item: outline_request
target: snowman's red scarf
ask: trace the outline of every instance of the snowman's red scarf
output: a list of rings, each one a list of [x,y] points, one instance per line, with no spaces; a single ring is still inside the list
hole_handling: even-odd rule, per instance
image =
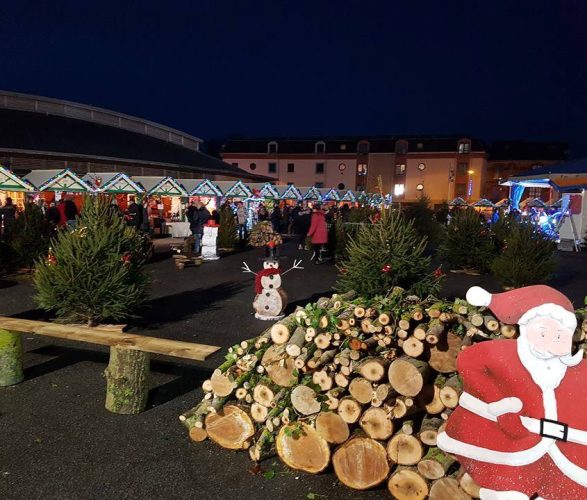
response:
[[[255,277],[255,290],[256,294],[258,294],[262,293],[263,289],[261,282],[262,277],[278,274],[280,274],[280,270],[276,268],[269,268],[267,269],[263,269],[258,272]]]

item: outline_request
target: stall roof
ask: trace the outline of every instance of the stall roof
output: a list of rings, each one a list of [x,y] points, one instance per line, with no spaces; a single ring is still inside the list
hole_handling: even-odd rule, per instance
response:
[[[247,183],[248,188],[252,191],[254,196],[260,198],[279,198],[279,193],[274,185],[270,183]]]
[[[480,199],[480,200],[476,202],[471,206],[477,207],[488,208],[492,208],[495,206],[490,200],[486,199]]]
[[[34,186],[29,182],[16,176],[12,171],[1,166],[0,167],[0,190],[7,191],[34,191]]]
[[[175,196],[188,196],[188,194],[184,188],[173,178],[166,176],[137,176],[132,179],[141,185],[149,195]]]
[[[459,197],[457,197],[448,204],[450,206],[468,206],[468,204],[463,198]]]
[[[333,188],[320,188],[318,189],[321,195],[322,200],[325,201],[339,201],[340,199],[339,194],[337,190]]]
[[[583,175],[587,176],[587,158],[583,158],[545,166],[529,170],[516,175],[510,178],[510,180],[539,179],[541,178],[550,179],[557,176],[566,175]]]
[[[248,198],[253,196],[253,193],[251,189],[241,181],[217,181],[216,183],[218,187],[222,192],[224,197]]]
[[[318,188],[312,186],[310,187],[301,187],[300,190],[303,194],[303,199],[308,200],[321,200],[321,194]]]
[[[144,189],[124,172],[115,172],[101,173],[88,173],[82,179],[91,185],[93,189],[99,192],[103,192],[115,194],[133,194],[144,193]]]
[[[532,208],[546,208],[547,206],[545,202],[538,198],[535,198],[528,201],[524,204],[524,206]]]
[[[293,200],[302,200],[303,196],[299,189],[293,184],[288,185],[275,186],[278,191],[280,195],[280,198],[286,200],[286,199]]]
[[[340,191],[341,195],[341,201],[346,201],[355,202],[357,201],[357,197],[355,193],[350,189],[345,192],[344,191]]]
[[[94,190],[88,183],[79,177],[68,168],[63,170],[34,170],[24,176],[24,179],[32,184],[39,191],[54,191],[77,192],[93,192]]]

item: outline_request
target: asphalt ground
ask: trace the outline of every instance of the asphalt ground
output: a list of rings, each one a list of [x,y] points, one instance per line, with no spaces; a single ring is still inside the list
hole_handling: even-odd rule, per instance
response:
[[[253,471],[247,453],[233,453],[208,442],[192,444],[177,417],[202,399],[201,384],[222,361],[224,351],[201,363],[153,355],[150,398],[147,412],[132,416],[116,415],[104,410],[105,382],[102,374],[108,360],[107,348],[25,335],[25,382],[0,390],[0,499],[224,499],[229,498],[288,499],[325,498],[378,498],[388,496],[384,488],[366,492],[352,491],[339,484],[331,470],[317,476],[289,470],[275,458],[261,463],[261,472]],[[161,255],[147,268],[152,277],[151,298],[141,310],[132,330],[149,335],[218,345],[224,348],[259,333],[269,325],[254,318],[251,305],[254,294],[252,275],[242,273],[240,268],[244,259],[254,270],[262,266],[262,251],[249,249],[198,267],[177,271],[170,258]],[[290,300],[289,310],[331,292],[337,271],[330,264],[315,266],[309,262],[309,253],[297,251],[292,243],[284,244],[282,267],[288,269],[294,257],[303,258],[305,269],[289,273],[284,280]],[[557,275],[551,284],[568,295],[579,308],[587,291],[587,256],[583,254],[560,254]],[[35,307],[30,280],[18,278],[0,281],[0,314],[42,319],[46,316]],[[500,290],[491,276],[472,276],[448,273],[442,296],[463,296],[469,286],[480,284],[492,291]]]

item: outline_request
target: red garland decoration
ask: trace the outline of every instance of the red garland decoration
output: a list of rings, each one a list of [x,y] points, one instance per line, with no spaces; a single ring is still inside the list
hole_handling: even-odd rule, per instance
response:
[[[128,251],[121,256],[121,260],[124,265],[130,265],[131,263],[132,256],[131,255]]]
[[[56,255],[50,254],[47,257],[46,261],[47,265],[52,266],[57,264],[57,260],[55,256]]]
[[[440,266],[434,271],[434,275],[436,279],[439,279],[445,275],[445,274],[442,270],[441,266]]]
[[[391,265],[387,264],[386,264],[381,268],[381,272],[384,273],[389,273],[392,269]]]

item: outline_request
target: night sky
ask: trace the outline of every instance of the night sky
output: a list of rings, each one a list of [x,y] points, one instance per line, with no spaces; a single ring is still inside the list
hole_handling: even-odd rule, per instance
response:
[[[231,135],[284,136],[463,133],[486,139],[564,140],[570,142],[573,157],[587,156],[587,4],[584,0],[482,1],[353,1],[249,1],[197,0],[181,2],[162,0],[42,2],[2,1],[1,12],[0,88],[71,100],[124,112],[175,127],[205,139],[221,139]]]

